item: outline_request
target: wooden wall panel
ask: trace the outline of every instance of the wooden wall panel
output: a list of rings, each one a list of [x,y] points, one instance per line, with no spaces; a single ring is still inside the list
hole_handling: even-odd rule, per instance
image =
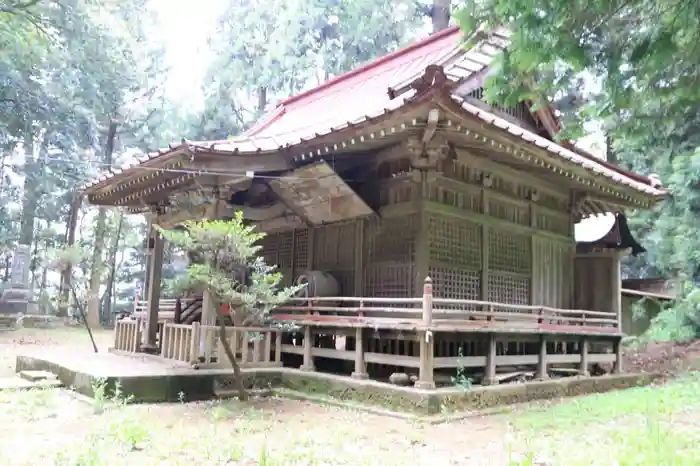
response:
[[[561,241],[553,241],[549,238],[534,237],[533,241],[532,298],[532,304],[560,308],[570,308],[572,304],[574,265],[574,242],[568,243]]]
[[[614,258],[610,256],[598,255],[594,255],[588,257],[580,256],[575,259],[575,275],[574,279],[575,283],[575,308],[590,310],[605,312],[612,312],[612,285]]]

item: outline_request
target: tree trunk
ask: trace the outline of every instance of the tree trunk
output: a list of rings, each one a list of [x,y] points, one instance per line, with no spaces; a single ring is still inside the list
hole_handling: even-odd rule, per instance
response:
[[[34,237],[34,225],[37,203],[37,161],[34,155],[34,139],[31,129],[25,134],[24,141],[25,163],[25,177],[23,189],[22,215],[19,236],[19,244],[31,245]]]
[[[33,291],[35,289],[37,277],[38,256],[38,252],[39,238],[36,238],[33,243],[33,247],[32,256],[29,264],[31,275],[31,279],[30,283],[31,283],[30,289]]]
[[[449,25],[451,14],[451,0],[433,0],[433,4],[431,14],[431,18],[433,33],[441,31],[449,27]]]
[[[226,337],[226,327],[225,323],[226,319],[220,306],[214,306],[216,310],[219,322],[219,336],[220,342],[233,369],[234,375],[234,380],[235,388],[238,393],[238,397],[242,401],[248,400],[248,394],[243,382],[243,379],[240,367],[237,363],[235,355]],[[244,350],[247,351],[247,341]]]
[[[72,272],[72,264],[69,264],[61,273],[58,309],[57,314],[58,317],[67,317],[68,311],[70,300],[70,291]],[[65,245],[67,248],[71,248],[75,242],[76,231],[78,218],[82,202],[82,194],[76,193],[73,198],[69,215],[66,226]]]
[[[100,326],[100,300],[99,292],[102,275],[102,269],[101,265],[105,239],[106,221],[106,208],[100,207],[97,217],[95,229],[95,238],[93,247],[92,266],[90,277],[88,297],[87,322],[91,327],[96,328]],[[116,121],[111,121],[109,127],[105,146],[104,163],[107,168],[111,167],[114,144],[114,140],[116,136],[117,125]]]
[[[613,142],[611,136],[607,135],[606,135],[605,139],[606,149],[606,161],[615,164],[619,163],[618,162],[616,155],[614,152],[613,147]]]
[[[267,103],[267,87],[259,87],[258,92],[258,99],[256,112],[257,112],[258,117],[264,114]]]

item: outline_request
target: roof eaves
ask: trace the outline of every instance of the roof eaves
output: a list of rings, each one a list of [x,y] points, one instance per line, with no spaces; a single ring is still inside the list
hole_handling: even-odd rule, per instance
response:
[[[635,178],[629,176],[620,168],[608,163],[603,164],[598,160],[592,160],[533,133],[491,113],[469,103],[460,97],[453,95],[452,100],[468,113],[491,125],[495,126],[539,147],[570,162],[583,167],[590,171],[604,176],[614,181],[651,196],[661,197],[667,194],[668,190],[652,186],[650,180],[646,183],[638,180],[639,174]]]
[[[102,184],[108,181],[116,176],[140,167],[144,166],[150,162],[164,158],[183,150],[189,150],[190,144],[184,140],[180,145],[170,145],[168,149],[163,149],[155,152],[149,153],[136,159],[135,163],[131,163],[115,168],[111,168],[94,179],[86,183],[80,190],[83,194],[88,194],[92,191],[100,188]]]

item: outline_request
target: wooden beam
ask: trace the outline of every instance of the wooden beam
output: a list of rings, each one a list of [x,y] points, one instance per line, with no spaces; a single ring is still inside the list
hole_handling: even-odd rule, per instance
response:
[[[569,196],[568,189],[549,182],[540,177],[536,176],[513,169],[505,165],[490,160],[486,157],[475,155],[469,151],[458,147],[456,148],[457,160],[466,164],[467,166],[480,168],[510,181],[521,183],[525,182],[535,187],[541,192],[563,200],[568,200]],[[507,157],[511,154],[503,154]]]

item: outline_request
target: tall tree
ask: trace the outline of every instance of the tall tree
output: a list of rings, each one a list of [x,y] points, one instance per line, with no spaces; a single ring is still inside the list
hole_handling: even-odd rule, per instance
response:
[[[511,46],[496,64],[497,72],[487,81],[487,94],[490,100],[511,104],[517,100],[528,99],[540,103],[546,99],[567,104],[560,106],[564,123],[564,136],[571,138],[580,135],[585,122],[600,123],[611,142],[617,163],[645,174],[656,173],[672,193],[657,211],[633,214],[631,223],[649,251],[642,262],[627,270],[632,273],[696,274],[700,264],[700,234],[698,186],[700,169],[700,88],[696,85],[700,77],[700,51],[694,38],[700,33],[700,17],[693,2],[670,3],[647,0],[601,2],[587,1],[573,3],[565,0],[520,2],[515,0],[470,0],[463,3],[458,17],[467,34],[480,25],[507,28],[511,33]]]
[[[418,4],[414,1],[325,0],[320,2],[315,0],[284,1],[236,0],[230,4],[219,20],[219,26],[210,40],[210,45],[218,57],[211,65],[205,78],[205,109],[195,130],[199,138],[222,139],[241,131],[259,117],[267,107],[283,98],[315,85],[393,50],[410,41],[423,23]],[[393,11],[394,15],[386,15],[385,11]]]

